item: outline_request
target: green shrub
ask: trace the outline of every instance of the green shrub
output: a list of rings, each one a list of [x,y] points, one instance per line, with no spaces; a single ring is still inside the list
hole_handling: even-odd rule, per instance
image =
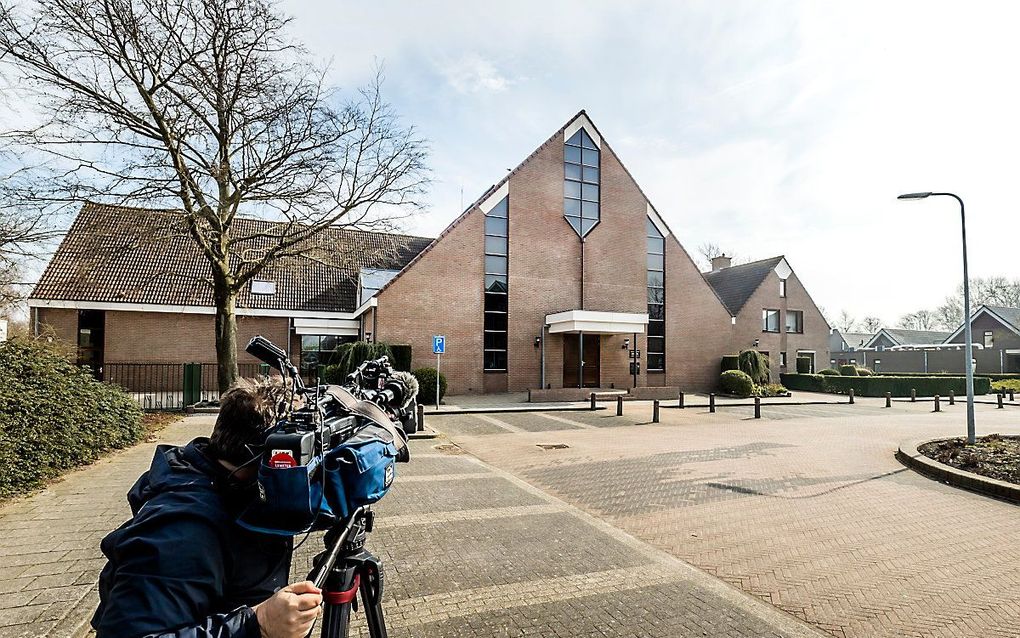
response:
[[[798,373],[809,374],[812,372],[811,367],[812,361],[812,357],[796,357],[796,369]]]
[[[737,370],[729,370],[721,373],[720,378],[720,392],[743,397],[751,396],[755,389],[755,385],[751,377],[743,371]]]
[[[840,371],[832,368],[826,368],[826,369],[819,370],[817,374],[822,375],[831,375],[836,376],[840,375]]]
[[[996,392],[1004,392],[1008,393],[1011,389],[1015,393],[1020,392],[1020,379],[1004,379],[991,382],[991,389]]]
[[[0,497],[22,493],[71,468],[92,462],[105,452],[134,444],[144,437],[141,408],[118,387],[96,381],[88,369],[70,363],[65,353],[45,342],[17,338],[0,343]]]
[[[786,396],[788,392],[787,388],[780,384],[774,383],[756,387],[754,394],[761,397],[771,397]]]
[[[319,373],[325,383],[340,384],[346,383],[348,375],[364,362],[384,356],[389,357],[390,361],[394,361],[394,355],[389,345],[384,342],[373,342],[360,341],[351,343],[341,344],[337,349],[335,357],[336,364],[324,366]]]
[[[839,368],[840,375],[845,376],[859,376],[858,372],[858,368],[854,365],[841,365]]]
[[[762,354],[756,350],[744,350],[738,354],[739,369],[745,373],[751,378],[753,383],[757,385],[768,384],[771,380],[770,365],[769,358]]]
[[[392,363],[395,370],[410,372],[412,363],[412,346],[405,344],[393,344],[389,346],[393,355]]]
[[[864,367],[856,367],[857,376],[873,376],[873,372],[869,369]]]
[[[911,389],[916,389],[918,396],[948,396],[951,390],[958,396],[966,394],[966,379],[962,376],[932,376],[928,377],[906,376],[897,377],[889,376],[872,376],[868,377],[792,374],[784,374],[780,376],[784,385],[792,390],[846,394],[852,388],[857,396],[882,397],[888,392],[895,397],[909,397]],[[975,394],[988,394],[990,390],[990,380],[986,377],[975,377],[974,384]]]
[[[429,404],[435,401],[436,393],[436,380],[437,372],[435,368],[429,367],[415,369],[412,373],[419,382],[419,387],[418,402],[424,404]],[[447,381],[445,375],[438,373],[440,400],[445,396],[447,389]]]
[[[721,360],[721,373],[729,370],[739,370],[739,359],[738,355],[724,355]]]

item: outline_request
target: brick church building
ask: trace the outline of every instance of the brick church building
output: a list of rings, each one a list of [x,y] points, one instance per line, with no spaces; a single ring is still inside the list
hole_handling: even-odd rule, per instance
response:
[[[793,368],[795,356],[827,363],[829,327],[784,256],[731,267],[727,258],[715,259],[711,273],[702,272],[583,110],[472,204],[434,240],[338,229],[336,240],[354,256],[345,268],[315,264],[271,270],[242,294],[238,307],[240,340],[259,332],[288,345],[307,370],[344,340],[364,339],[411,345],[414,367],[434,365],[432,335],[445,335],[447,344],[442,366],[452,394],[518,391],[527,389],[663,387],[706,390],[716,386],[722,356],[753,347],[769,354],[774,374]],[[49,326],[59,337],[78,343],[80,361],[99,367],[120,363],[214,361],[212,304],[209,290],[201,284],[202,259],[186,239],[168,243],[164,251],[125,251],[82,278],[80,264],[93,244],[141,221],[176,213],[87,204],[39,281],[29,302],[37,331]]]

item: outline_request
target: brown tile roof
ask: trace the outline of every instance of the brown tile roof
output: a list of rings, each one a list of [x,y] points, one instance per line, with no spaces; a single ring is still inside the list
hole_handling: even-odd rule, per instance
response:
[[[170,305],[213,306],[209,264],[186,231],[182,212],[170,210],[157,210],[86,203],[40,278],[32,294],[32,299]],[[319,312],[351,312],[356,306],[360,268],[401,269],[433,240],[427,238],[331,227],[314,240],[300,256],[286,258],[267,267],[256,279],[275,282],[276,292],[272,295],[253,294],[246,284],[238,296],[238,308]],[[272,239],[257,233],[270,231],[279,224],[261,219],[237,218],[234,222],[232,237],[254,237],[243,248],[257,250],[271,245]],[[316,254],[329,254],[329,264],[316,258]]]
[[[772,270],[783,260],[784,256],[777,256],[757,261],[728,267],[720,270],[704,273],[704,277],[720,298],[732,316],[736,316]]]

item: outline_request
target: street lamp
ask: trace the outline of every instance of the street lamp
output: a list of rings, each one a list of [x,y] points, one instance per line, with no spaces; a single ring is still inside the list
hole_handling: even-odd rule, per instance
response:
[[[897,199],[906,200],[923,199],[932,196],[945,196],[955,198],[960,206],[963,265],[965,327],[964,326],[965,341],[967,408],[968,444],[974,444],[976,440],[974,405],[974,389],[973,382],[974,368],[972,352],[972,336],[970,302],[966,236],[965,213],[964,204],[961,198],[953,193],[943,192],[918,192],[899,195]]]

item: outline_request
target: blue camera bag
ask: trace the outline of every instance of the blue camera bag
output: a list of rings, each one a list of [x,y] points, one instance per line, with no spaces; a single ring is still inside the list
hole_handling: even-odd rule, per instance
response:
[[[383,497],[393,483],[398,450],[391,433],[385,428],[373,424],[365,427],[345,442],[307,465],[282,468],[272,467],[263,462],[258,471],[259,499],[245,510],[238,519],[239,524],[248,529],[263,533],[291,536],[313,530],[330,528],[338,518],[346,517],[359,506],[375,503]]]

